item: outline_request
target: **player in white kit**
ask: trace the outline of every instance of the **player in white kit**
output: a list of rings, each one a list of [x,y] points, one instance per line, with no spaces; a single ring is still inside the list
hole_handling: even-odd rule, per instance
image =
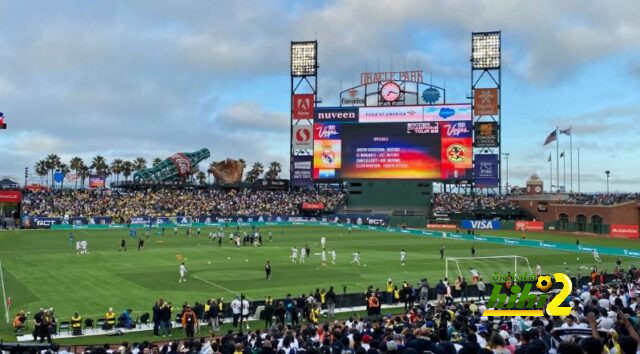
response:
[[[179,268],[179,271],[180,277],[178,282],[180,283],[182,282],[186,282],[186,276],[187,270],[185,264],[184,266],[184,262],[182,262]]]
[[[324,249],[321,253],[322,265],[325,266],[326,266],[326,252]]]
[[[295,264],[298,256],[298,251],[296,247],[295,246],[291,248],[291,253],[292,251],[291,258],[291,262]]]
[[[320,241],[321,242],[321,246],[322,250],[325,250],[326,238],[323,236]]]
[[[335,265],[336,263],[336,253],[335,249],[332,249],[330,252],[332,259],[332,264]]]
[[[592,252],[592,254],[594,258],[597,262],[602,262],[599,255],[598,251],[594,249]]]
[[[86,254],[88,254],[88,244],[86,240],[82,240],[81,243],[81,253]]]
[[[406,264],[406,253],[403,248],[400,253],[400,256],[401,266],[405,266]]]
[[[300,256],[299,263],[305,263],[306,255],[306,250],[303,248],[300,253]]]
[[[80,241],[76,241],[76,251],[78,255],[80,254],[82,249]]]
[[[353,258],[351,262],[353,265],[353,263],[357,263],[360,267],[360,253],[358,252],[356,252],[352,254]]]

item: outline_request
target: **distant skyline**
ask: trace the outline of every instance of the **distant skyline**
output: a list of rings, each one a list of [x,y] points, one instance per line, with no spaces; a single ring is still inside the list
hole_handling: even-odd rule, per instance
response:
[[[611,170],[610,191],[640,192],[640,43],[639,2],[539,1],[482,2],[409,0],[392,3],[380,0],[320,1],[147,1],[126,2],[26,1],[9,0],[0,3],[0,108],[10,129],[0,131],[0,176],[9,175],[22,182],[26,166],[33,172],[35,162],[54,152],[65,161],[76,155],[88,162],[97,154],[107,159],[164,158],[177,151],[195,151],[206,146],[212,153],[207,163],[228,158],[244,158],[248,163],[278,161],[284,166],[282,176],[288,176],[289,103],[289,41],[318,39],[319,45],[319,95],[326,106],[339,104],[339,91],[359,81],[360,72],[392,69],[415,69],[419,63],[427,82],[446,86],[448,102],[468,102],[470,69],[469,64],[471,31],[502,30],[503,68],[502,94],[503,152],[509,152],[509,184],[521,186],[535,172],[549,185],[548,153],[553,153],[555,174],[555,143],[543,147],[544,138],[556,127],[574,129],[574,191],[577,187],[576,147],[581,147],[582,192],[603,192],[606,187],[605,170]],[[560,151],[567,150],[567,185],[569,174],[569,138],[562,134]]]

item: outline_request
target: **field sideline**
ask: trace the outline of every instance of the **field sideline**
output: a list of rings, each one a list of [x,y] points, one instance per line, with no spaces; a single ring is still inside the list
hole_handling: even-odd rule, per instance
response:
[[[211,229],[203,229],[201,238],[184,236],[186,229],[180,229],[177,238],[169,228],[161,238],[152,232],[145,251],[137,251],[137,240],[129,239],[127,230],[73,230],[76,240],[87,239],[90,255],[76,255],[75,248],[68,244],[68,230],[25,230],[0,232],[0,253],[7,295],[13,300],[9,318],[22,308],[33,313],[40,307],[54,307],[58,320],[66,320],[76,310],[86,318],[99,318],[111,306],[118,314],[127,308],[133,309],[136,316],[150,310],[155,300],[161,297],[177,305],[221,297],[228,301],[240,292],[253,299],[261,299],[265,296],[284,297],[287,293],[298,294],[334,286],[339,294],[345,285],[348,292],[361,292],[369,285],[382,288],[389,277],[399,284],[404,280],[414,283],[426,276],[433,287],[444,274],[444,262],[440,260],[438,250],[444,243],[447,257],[470,257],[471,242],[374,231],[354,230],[350,236],[344,228],[317,226],[262,227],[264,247],[232,247],[226,237],[221,248],[209,244],[206,236]],[[594,262],[590,255],[522,247],[476,243],[477,256],[518,255],[528,257],[532,270],[539,261],[545,273],[569,271],[573,275],[578,271],[585,275]],[[322,268],[319,255],[313,256],[304,264],[290,264],[291,246],[302,247],[308,243],[312,254],[320,251],[319,241],[321,236],[327,237],[327,250],[335,248],[338,255],[337,264]],[[460,263],[464,273],[472,263],[488,280],[493,271],[510,271],[512,263],[502,260],[485,260]],[[638,248],[638,242],[633,240],[581,237],[581,244]],[[527,238],[570,243],[575,242],[575,236],[547,233],[530,233]],[[178,284],[178,267],[181,257],[185,262],[190,275],[186,283]],[[3,307],[0,334],[6,340],[12,340],[12,330],[4,323],[5,315]],[[265,281],[263,267],[267,258],[273,265],[273,279]],[[603,262],[597,265],[603,269],[612,269],[616,257],[602,256]],[[478,233],[499,236],[521,237],[519,232],[489,231]],[[363,267],[350,264],[351,253],[361,251]],[[402,268],[399,261],[400,248],[407,250],[408,264]],[[128,252],[118,252],[121,238],[127,239]],[[628,266],[639,260],[626,258],[622,266]],[[269,242],[267,234],[270,230],[274,236],[273,242]],[[145,234],[139,229],[138,236]]]

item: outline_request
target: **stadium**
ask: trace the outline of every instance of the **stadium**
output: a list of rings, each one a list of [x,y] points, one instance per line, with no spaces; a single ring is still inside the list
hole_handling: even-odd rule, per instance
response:
[[[15,163],[24,165],[24,182],[9,169],[16,155],[4,154],[2,139],[21,139],[13,130],[18,114],[4,107],[0,119],[0,176],[0,225],[0,281],[2,288],[0,350],[14,353],[261,353],[265,354],[328,353],[640,353],[640,194],[631,190],[609,192],[609,178],[615,175],[604,161],[606,183],[586,192],[591,175],[580,173],[581,127],[562,122],[542,135],[532,133],[517,144],[505,144],[512,120],[503,114],[504,108],[520,100],[503,92],[515,61],[502,55],[511,33],[493,31],[466,31],[465,54],[457,56],[467,78],[453,84],[433,84],[432,73],[406,63],[375,70],[367,66],[345,87],[322,73],[339,53],[322,51],[332,39],[287,40],[287,52],[270,54],[290,63],[287,78],[288,93],[270,92],[270,99],[287,103],[287,116],[277,116],[281,137],[273,144],[288,151],[284,161],[256,161],[256,156],[221,153],[216,144],[195,146],[188,138],[170,142],[184,147],[163,155],[142,143],[133,143],[141,149],[117,158],[117,144],[100,146],[106,153],[91,155],[76,145],[73,153],[48,151],[35,160],[25,158]],[[509,159],[517,164],[516,145],[543,155],[542,169],[512,168],[523,184],[509,184]],[[250,146],[260,156],[263,143],[249,137],[233,144]],[[236,123],[251,131],[272,129],[240,119]],[[35,150],[25,146],[24,157]]]

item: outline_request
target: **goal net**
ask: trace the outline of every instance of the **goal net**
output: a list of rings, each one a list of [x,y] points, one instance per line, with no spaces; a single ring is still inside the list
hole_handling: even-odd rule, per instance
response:
[[[445,277],[449,278],[459,276],[468,279],[472,279],[474,270],[480,277],[484,277],[485,281],[488,281],[494,273],[505,274],[508,272],[515,273],[519,273],[528,272],[528,274],[533,274],[527,257],[514,255],[506,255],[502,256],[482,257],[449,257],[445,258]]]

